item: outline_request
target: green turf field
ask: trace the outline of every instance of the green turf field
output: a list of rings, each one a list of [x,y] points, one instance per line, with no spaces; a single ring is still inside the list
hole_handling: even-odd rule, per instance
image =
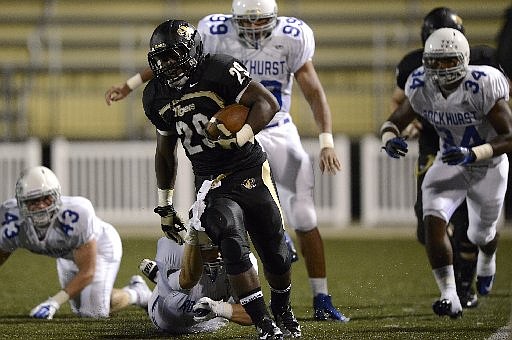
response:
[[[428,265],[424,249],[411,237],[364,237],[336,238],[330,235],[324,236],[329,278],[329,287],[334,302],[351,321],[346,325],[331,322],[321,323],[312,321],[312,298],[302,258],[294,266],[292,304],[303,329],[303,339],[486,339],[510,322],[511,317],[512,251],[512,237],[502,237],[497,256],[497,277],[491,296],[480,298],[480,306],[473,310],[466,310],[463,318],[458,320],[437,317],[431,310],[431,304],[438,296],[438,291]],[[21,250],[14,254],[0,269],[0,339],[129,339],[170,338],[156,332],[144,311],[136,307],[131,307],[105,320],[92,320],[80,319],[72,314],[67,303],[58,311],[53,321],[34,320],[27,317],[30,309],[59,290],[54,260]],[[124,255],[116,287],[123,287],[132,275],[137,273],[139,260],[154,255],[156,238],[130,238],[124,238]],[[255,339],[255,328],[231,324],[226,328],[213,334],[183,336],[186,339]],[[494,339],[506,339],[506,330],[496,333]],[[269,291],[264,286],[266,297]]]

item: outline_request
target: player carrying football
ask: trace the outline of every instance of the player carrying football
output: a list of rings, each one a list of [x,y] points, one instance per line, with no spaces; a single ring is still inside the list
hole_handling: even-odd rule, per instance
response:
[[[167,233],[177,240],[181,239],[182,224],[172,207],[172,197],[177,169],[176,147],[179,138],[192,165],[197,191],[206,184],[210,188],[205,198],[205,209],[199,218],[209,237],[219,248],[225,263],[230,282],[238,299],[256,326],[261,339],[282,338],[283,334],[276,324],[280,325],[283,331],[299,338],[302,332],[290,306],[291,281],[290,266],[290,254],[285,243],[283,219],[266,157],[253,135],[259,131],[270,121],[279,108],[274,96],[260,84],[252,80],[242,62],[228,55],[212,54],[204,55],[201,37],[193,26],[183,20],[168,20],[157,27],[152,34],[148,56],[149,64],[156,78],[150,81],[144,90],[143,101],[145,113],[158,130],[158,136],[165,136],[166,143],[158,143],[156,168],[160,202],[159,206],[166,209]],[[213,141],[206,138],[205,127],[213,115],[222,108],[234,102],[249,107],[247,121],[240,131],[228,138]],[[248,233],[262,262],[266,278],[271,286],[271,309],[276,322],[271,319],[264,300],[258,276],[249,258],[250,251]]]

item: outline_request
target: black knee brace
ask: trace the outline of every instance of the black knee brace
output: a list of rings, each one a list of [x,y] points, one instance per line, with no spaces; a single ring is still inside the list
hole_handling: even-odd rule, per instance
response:
[[[229,199],[223,198],[216,198],[208,202],[208,205],[201,219],[205,226],[207,234],[215,244],[219,245],[221,253],[223,257],[227,273],[231,275],[236,275],[247,271],[252,265],[249,256],[250,252],[250,248],[244,224],[244,218],[242,209],[237,203]]]

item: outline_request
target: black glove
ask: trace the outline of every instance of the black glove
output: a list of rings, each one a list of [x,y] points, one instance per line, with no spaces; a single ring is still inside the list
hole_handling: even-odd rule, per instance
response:
[[[161,216],[161,227],[166,237],[174,241],[180,245],[184,243],[184,239],[186,235],[186,229],[182,220],[178,215],[172,204],[165,206],[158,206],[153,211]]]
[[[442,157],[442,161],[450,165],[464,165],[473,163],[476,159],[476,156],[473,151],[469,148],[464,147],[450,146],[443,152]]]
[[[407,138],[401,137],[396,137],[389,139],[386,143],[386,145],[382,147],[390,157],[395,158],[397,158],[404,157],[408,151],[408,146],[405,140]]]

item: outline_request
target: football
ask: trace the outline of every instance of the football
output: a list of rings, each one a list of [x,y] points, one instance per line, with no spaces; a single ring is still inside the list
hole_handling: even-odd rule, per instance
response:
[[[207,137],[211,140],[218,140],[222,135],[227,136],[234,135],[242,128],[246,121],[249,110],[249,108],[240,104],[235,103],[227,106],[219,110],[209,121],[206,126],[206,131]]]

